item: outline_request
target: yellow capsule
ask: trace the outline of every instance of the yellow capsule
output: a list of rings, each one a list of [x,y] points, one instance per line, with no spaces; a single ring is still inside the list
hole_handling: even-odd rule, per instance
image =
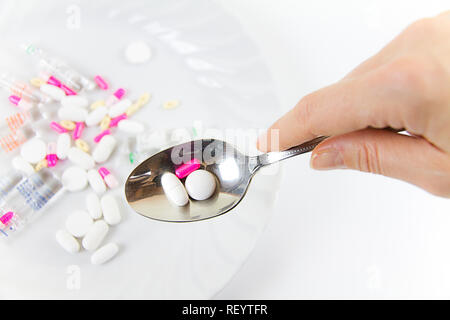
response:
[[[37,172],[44,168],[45,168],[49,165],[47,165],[47,160],[45,159],[41,159],[43,160],[39,161],[35,167],[35,171]]]
[[[73,121],[67,120],[62,120],[61,122],[60,120],[60,125],[67,130],[70,130],[68,131],[75,129],[76,125]]]
[[[101,100],[97,101],[92,104],[91,104],[90,108],[92,109],[90,110],[94,110],[102,106],[105,106],[105,102],[104,100]]]
[[[177,100],[170,100],[166,102],[163,105],[164,109],[173,109],[179,106],[180,102]]]
[[[38,88],[42,86],[41,85],[45,84],[45,81],[42,79],[38,78],[34,78],[30,80],[31,85],[33,85],[33,86]]]
[[[104,130],[108,129],[111,121],[111,118],[109,116],[105,116],[102,120],[100,124],[101,129]]]
[[[131,105],[126,111],[126,115],[129,116],[130,116],[139,110],[142,106],[142,105],[137,104],[139,103],[135,103]]]
[[[77,147],[83,151],[87,153],[90,151],[90,148],[86,141],[85,141],[81,139],[77,139],[75,142],[76,147]]]
[[[151,94],[147,93],[143,93],[145,94],[142,94],[139,98],[136,103],[141,106],[142,106],[148,103],[151,97]]]

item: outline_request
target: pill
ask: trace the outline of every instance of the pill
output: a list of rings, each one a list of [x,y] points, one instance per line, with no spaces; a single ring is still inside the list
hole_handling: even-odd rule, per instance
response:
[[[87,117],[88,113],[87,109],[81,108],[62,107],[58,109],[58,117],[62,120],[68,120],[76,122],[84,122]]]
[[[57,143],[57,150],[56,154],[58,158],[62,160],[67,158],[67,155],[69,150],[71,146],[71,139],[69,134],[67,133],[63,133],[58,136]]]
[[[204,170],[196,170],[187,176],[185,182],[185,186],[188,193],[190,197],[196,200],[205,200],[211,197],[215,191],[216,187],[216,180],[213,174],[208,171]]]
[[[177,100],[171,100],[169,101],[168,101],[163,104],[163,108],[166,109],[173,109],[179,106],[180,102]]]
[[[64,84],[63,85],[62,83],[60,88],[65,92],[66,96],[74,96],[78,94],[73,90]]]
[[[94,142],[99,143],[104,136],[112,134],[110,133],[112,132],[108,129],[105,130],[101,132],[101,133],[94,137]]]
[[[53,121],[50,124],[50,128],[56,132],[59,133],[64,133],[68,131],[67,129],[66,129],[58,123]]]
[[[61,81],[56,78],[57,77],[51,76],[50,77],[46,76],[48,77],[47,84],[49,84],[54,86],[61,87]]]
[[[128,118],[127,114],[125,113],[122,114],[116,117],[111,119],[109,126],[110,128],[112,127],[116,127],[119,123],[120,122]]]
[[[127,109],[125,113],[126,113],[127,116],[130,116],[137,112],[142,106],[142,105],[137,104],[139,103],[135,103],[133,104]]]
[[[34,169],[37,172],[44,168],[47,168],[48,166],[47,159],[43,159],[37,163]]]
[[[98,171],[94,169],[92,169],[87,172],[87,177],[89,184],[94,191],[98,194],[102,194],[106,191],[106,187],[105,183],[102,178],[102,177]]]
[[[53,167],[57,165],[58,160],[56,152],[57,148],[57,144],[54,142],[49,142],[47,145],[47,153],[46,157],[47,163],[47,167]]]
[[[105,104],[108,107],[113,105],[122,99],[126,93],[125,89],[121,88],[119,88],[110,96],[106,99]]]
[[[21,157],[22,156],[17,156],[12,159],[12,166],[17,170],[24,173],[26,175],[30,175],[34,173],[34,169],[32,165]]]
[[[194,158],[183,164],[178,167],[175,171],[175,175],[180,179],[187,177],[188,175],[201,167],[201,162],[197,159]]]
[[[103,130],[107,130],[109,127],[111,120],[112,119],[108,116],[105,116],[102,120],[100,124],[100,128]]]
[[[70,130],[68,131],[75,129],[76,125],[75,122],[68,120],[62,120],[61,122],[60,120],[60,125],[67,130]]]
[[[43,84],[39,87],[42,93],[43,92],[44,93],[54,100],[59,101],[60,101],[66,97],[66,95],[64,91],[58,87],[53,85],[47,84]]]
[[[35,87],[39,88],[40,87],[44,84],[46,83],[43,79],[39,78],[33,78],[30,80],[30,84]]]
[[[125,56],[127,61],[132,64],[141,64],[146,62],[151,59],[151,54],[152,56],[151,50],[147,43],[142,41],[138,41],[136,42],[130,43],[126,48],[125,52]]]
[[[79,238],[85,236],[94,222],[92,218],[89,213],[83,210],[77,210],[67,217],[65,224],[66,230],[75,237]]]
[[[72,95],[68,96],[65,96],[61,101],[61,103],[62,107],[73,108],[84,108],[88,107],[89,103],[88,99],[82,96],[78,95]]]
[[[61,181],[64,187],[69,191],[74,192],[82,190],[86,187],[88,183],[86,171],[83,169],[79,167],[75,166],[72,166],[68,168],[62,173],[61,180]]]
[[[71,147],[68,152],[67,155],[69,160],[74,164],[86,170],[90,170],[91,169],[95,166],[95,162],[92,156],[76,147]]]
[[[74,129],[72,133],[72,138],[75,140],[79,139],[81,136],[84,130],[85,126],[84,122],[76,122],[75,128]]]
[[[46,154],[46,149],[47,147],[45,142],[38,138],[32,138],[34,139],[28,141],[24,144],[22,146],[20,151],[20,155],[21,155],[23,159],[30,163],[35,164],[45,158]]]
[[[100,141],[95,148],[92,155],[93,158],[96,163],[102,163],[108,160],[108,159],[114,150],[115,147],[117,142],[115,138],[110,135],[105,135]]]
[[[124,99],[111,106],[109,110],[108,115],[112,118],[116,117],[122,114],[132,105],[132,101],[128,99]]]
[[[107,169],[104,167],[100,167],[102,168],[99,168],[98,172],[103,179],[107,186],[112,189],[117,187],[119,184],[117,180],[113,174]]]
[[[108,109],[104,106],[103,106],[96,108],[96,109],[89,113],[85,121],[87,126],[91,127],[92,126],[98,125],[102,120],[108,113]]]
[[[146,93],[145,93],[141,95],[138,99],[136,103],[140,106],[142,106],[146,104],[150,101],[151,95],[152,94]]]
[[[109,194],[103,195],[100,200],[101,204],[101,208],[103,213],[104,220],[110,225],[117,225],[121,220],[121,214],[116,200],[112,195]]]
[[[10,102],[18,107],[23,110],[28,110],[32,108],[33,108],[34,104],[20,97],[15,95],[12,95],[8,97]]]
[[[137,134],[142,133],[145,129],[144,125],[141,123],[134,121],[126,119],[124,120],[123,120],[118,123],[118,127],[120,131],[130,134]]]
[[[101,220],[95,222],[94,223],[90,228],[86,235],[84,237],[82,241],[82,245],[86,250],[91,251],[96,250],[102,242],[106,236],[109,230],[109,226],[108,225],[105,221]]]
[[[84,152],[88,153],[90,150],[90,148],[87,142],[82,139],[77,139],[75,142],[76,147],[83,151]]]
[[[104,100],[101,100],[97,101],[91,104],[91,107],[90,105],[91,110],[94,110],[100,107],[105,106],[105,104],[106,104]]]
[[[93,219],[100,219],[102,216],[102,212],[101,207],[100,200],[97,194],[92,192],[87,195],[86,200],[86,207],[88,212]]]
[[[109,261],[116,256],[119,251],[119,248],[117,244],[113,243],[109,243],[104,246],[98,249],[91,257],[91,263],[94,265],[100,265],[105,263]]]
[[[80,245],[79,243],[68,231],[64,230],[58,230],[56,234],[56,240],[61,247],[66,251],[70,253],[75,253],[79,251],[80,249]]]
[[[98,75],[94,77],[94,80],[99,87],[100,88],[103,90],[107,90],[109,87],[108,83],[104,80],[104,78]]]
[[[189,200],[187,193],[183,185],[179,179],[172,173],[167,172],[162,175],[161,180],[161,184],[166,195],[169,200],[173,203],[178,206],[183,206],[187,204]]]

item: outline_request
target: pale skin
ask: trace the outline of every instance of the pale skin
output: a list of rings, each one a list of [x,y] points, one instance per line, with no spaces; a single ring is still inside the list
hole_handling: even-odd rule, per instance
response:
[[[341,169],[352,169],[379,174],[403,180],[416,185],[433,194],[444,197],[450,197],[450,10],[435,17],[420,20],[412,24],[377,54],[364,62],[338,82],[303,97],[294,108],[273,124],[270,129],[279,130],[279,149],[283,150],[295,146],[319,136],[331,136],[314,149],[311,158],[311,167],[318,170]],[[264,134],[259,140],[258,145],[261,151],[275,151]],[[396,133],[382,128],[405,129],[410,135]]]

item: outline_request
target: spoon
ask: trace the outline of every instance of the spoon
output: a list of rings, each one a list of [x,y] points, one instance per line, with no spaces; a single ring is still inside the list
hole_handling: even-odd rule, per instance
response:
[[[235,208],[243,198],[254,175],[260,168],[291,157],[312,151],[325,137],[319,137],[285,151],[267,153],[251,157],[242,154],[231,145],[223,141],[214,139],[207,139],[192,141],[169,148],[154,155],[144,161],[130,173],[125,185],[125,193],[128,203],[137,213],[152,219],[170,222],[190,222],[203,220],[219,216]],[[216,179],[216,190],[212,197],[206,200],[198,201],[190,199],[186,206],[178,207],[172,204],[165,195],[161,183],[161,176],[168,171],[174,173],[177,166],[194,158],[200,160],[202,164],[201,168],[212,173]]]

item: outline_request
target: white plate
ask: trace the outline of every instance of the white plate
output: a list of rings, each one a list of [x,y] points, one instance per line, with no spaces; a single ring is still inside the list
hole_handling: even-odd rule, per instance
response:
[[[10,45],[25,42],[36,42],[54,55],[61,57],[89,76],[103,75],[115,89],[120,86],[129,89],[129,97],[136,98],[145,91],[153,93],[153,100],[135,117],[154,128],[191,127],[195,120],[201,120],[206,127],[222,128],[264,128],[272,122],[277,114],[278,106],[271,79],[258,51],[237,22],[211,1],[79,1],[79,6],[70,1],[31,1],[3,0],[0,5],[0,34],[3,42]],[[71,211],[84,208],[86,191],[63,195],[46,210],[39,220],[30,225],[14,240],[0,244],[0,298],[210,298],[228,282],[248,256],[271,214],[279,181],[279,175],[261,173],[254,180],[245,200],[233,212],[212,220],[189,224],[174,224],[152,221],[133,212],[124,201],[122,189],[114,191],[121,200],[124,216],[123,223],[113,228],[106,241],[118,242],[122,250],[114,260],[103,266],[91,266],[87,251],[73,256],[65,253],[54,240],[56,230],[64,226],[64,221]],[[152,49],[153,57],[147,65],[127,65],[124,56],[124,49],[131,41],[147,40]],[[35,75],[31,61],[3,49],[0,58],[0,66],[16,73],[31,76]],[[117,158],[106,165],[124,181],[132,167],[117,166]],[[170,111],[162,109],[162,102],[179,98],[182,106]],[[69,163],[61,163],[55,171],[60,172]],[[56,139],[56,134],[45,132],[47,138]]]

